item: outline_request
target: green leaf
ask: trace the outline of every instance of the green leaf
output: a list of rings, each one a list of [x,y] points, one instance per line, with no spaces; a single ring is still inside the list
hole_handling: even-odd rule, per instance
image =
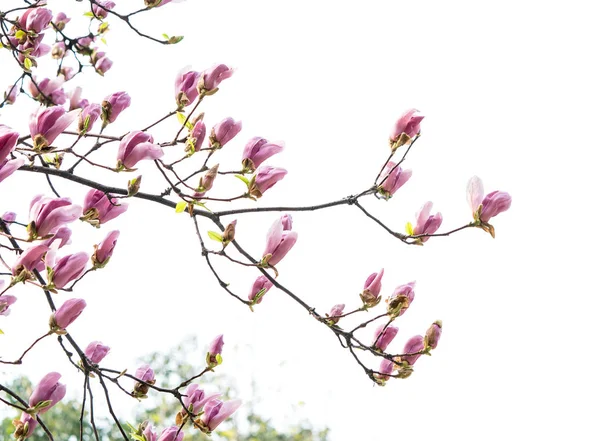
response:
[[[208,231],[208,234],[209,238],[218,242],[223,242],[223,238],[222,235],[216,232],[212,231]]]
[[[170,37],[165,33],[163,33],[162,36],[165,40],[169,40]]]
[[[101,41],[104,45],[107,45],[107,42],[105,38],[103,37],[102,36]]]
[[[187,208],[188,204],[186,201],[181,201],[177,203],[175,209],[176,213],[182,213]]]
[[[90,11],[86,12],[83,15],[83,16],[88,17],[94,17],[94,14]]]
[[[412,236],[414,234],[414,230],[412,224],[409,222],[406,223],[405,229],[408,235]]]
[[[26,36],[26,32],[25,32],[22,30],[18,30],[15,34],[15,38],[19,40]]]
[[[181,112],[177,112],[177,118],[180,124],[183,125],[185,122],[187,118],[185,114]]]
[[[249,186],[250,182],[245,176],[236,174],[235,177],[239,179],[247,185],[245,186]]]
[[[3,335],[4,333],[0,328],[0,335]]]
[[[107,22],[102,22],[99,27],[98,29],[98,33],[103,33],[107,31],[109,26],[109,23]]]
[[[30,58],[25,58],[24,62],[24,66],[27,70],[31,70],[31,68],[33,65],[33,64]]]

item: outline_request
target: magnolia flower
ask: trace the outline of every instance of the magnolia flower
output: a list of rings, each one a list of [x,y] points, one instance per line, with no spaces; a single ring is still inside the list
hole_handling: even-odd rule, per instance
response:
[[[186,144],[187,144],[186,151],[190,151],[197,152],[201,149],[206,133],[206,127],[202,119],[198,119],[195,123],[193,127],[188,136]]]
[[[404,354],[414,354],[416,355],[404,355],[399,358],[403,361],[405,361],[410,365],[414,365],[415,361],[422,355],[417,353],[421,351],[425,348],[424,344],[424,340],[423,336],[418,335],[409,339],[406,344],[404,348]]]
[[[132,393],[135,397],[140,398],[145,398],[149,390],[148,384],[153,385],[155,382],[155,376],[153,371],[148,364],[144,364],[135,371],[135,377],[143,382],[138,381],[135,383],[134,388]]]
[[[94,246],[95,250],[92,256],[92,262],[95,268],[102,268],[107,264],[113,253],[120,233],[118,230],[110,232],[102,242],[98,245]]]
[[[385,302],[388,303],[387,312],[392,318],[398,317],[404,314],[414,299],[414,287],[416,282],[413,281],[407,284],[396,287],[393,293]]]
[[[223,335],[221,334],[214,339],[209,346],[206,359],[209,366],[215,366],[221,364],[222,360],[221,354],[223,349],[224,344]]]
[[[96,364],[100,363],[110,350],[110,347],[107,346],[98,341],[91,342],[86,348],[85,353],[86,357],[93,363]]]
[[[249,185],[249,194],[257,198],[259,198],[269,189],[286,176],[287,172],[285,169],[268,166],[264,166],[259,168],[257,172],[253,177]]]
[[[184,433],[179,426],[172,426],[163,430],[157,441],[183,441]]]
[[[18,20],[19,26],[27,31],[33,32],[38,34],[42,31],[47,28],[50,23],[52,19],[52,12],[45,8],[28,8]]]
[[[280,262],[291,249],[297,240],[297,233],[291,231],[291,216],[287,215],[283,215],[282,217],[274,222],[267,235],[267,244],[263,256],[262,261],[266,264],[273,266]]]
[[[10,160],[8,159],[0,160],[0,182],[4,181],[4,180],[10,176],[17,170],[25,163],[25,158],[20,157],[20,158]]]
[[[86,221],[93,225],[98,227],[115,218],[126,211],[128,207],[127,203],[121,202],[111,195],[99,190],[91,189],[87,194],[84,200],[83,209],[83,215],[81,219]]]
[[[328,319],[329,317],[328,322],[332,324],[337,324],[340,319],[338,316],[342,315],[345,307],[345,304],[335,304],[327,315]]]
[[[117,5],[113,1],[107,0],[96,0],[92,5],[92,11],[95,16],[100,19],[106,18],[108,14],[108,11],[113,9]]]
[[[108,96],[103,100],[102,105],[102,118],[104,127],[110,123],[116,122],[115,121],[120,114],[120,113],[130,106],[131,102],[130,96],[125,92],[117,92]]]
[[[6,294],[0,296],[0,315],[7,316],[10,314],[10,309],[9,311],[10,306],[16,302],[17,298],[14,296]],[[1,281],[0,282],[0,289],[2,289],[5,282]]]
[[[44,266],[43,267],[42,259],[49,250],[48,246],[44,244],[39,244],[28,248],[17,258],[11,269],[12,275],[19,281],[23,281],[29,277],[29,273],[35,269],[39,270],[43,270]]]
[[[201,430],[206,433],[210,433],[216,429],[218,425],[231,416],[241,405],[241,401],[235,400],[226,402],[216,399],[212,399],[207,402],[204,407],[204,412],[198,421],[201,426]]]
[[[175,97],[177,105],[181,109],[193,103],[197,98],[199,93],[197,89],[197,85],[200,78],[200,73],[193,71],[183,70],[185,71],[180,72],[175,81]]]
[[[67,284],[81,276],[84,272],[89,256],[83,252],[69,255],[63,257],[53,266],[49,272],[48,285],[60,289],[64,288]]]
[[[407,231],[411,236],[418,236],[424,234],[434,234],[440,227],[443,219],[441,213],[439,212],[434,215],[430,215],[432,206],[432,202],[426,202],[416,216],[416,223],[413,228],[409,223]],[[418,238],[418,243],[424,243],[430,238],[426,236]]]
[[[126,135],[120,142],[117,158],[118,163],[117,168],[124,167],[127,169],[132,169],[139,161],[147,159],[155,160],[161,158],[164,154],[161,148],[157,145],[153,144],[154,141],[152,136],[147,133],[139,131],[133,131]]]
[[[241,131],[242,127],[242,121],[235,121],[229,117],[223,120],[219,123],[213,127],[210,137],[210,143],[212,148],[218,149],[222,147],[237,135]]]
[[[199,389],[199,384],[190,384],[187,388],[185,394],[182,398],[185,408],[194,414],[198,414],[204,405],[210,400],[218,397],[221,395],[218,393],[210,394],[206,394],[203,389]]]
[[[70,299],[65,301],[61,307],[52,314],[50,321],[51,328],[54,332],[63,333],[66,328],[75,321],[86,307],[86,302],[82,299]]]
[[[81,135],[83,135],[89,132],[102,113],[102,108],[99,104],[93,103],[85,106],[82,111],[78,119],[78,130]]]
[[[405,144],[420,132],[420,122],[425,118],[414,114],[418,112],[416,109],[410,109],[402,115],[402,116],[396,123],[390,135],[390,144],[393,150]]]
[[[29,405],[32,409],[38,407],[38,413],[42,414],[46,412],[64,398],[66,391],[66,386],[58,381],[62,375],[56,372],[51,372],[44,376],[33,391],[29,399]]]
[[[381,281],[384,274],[384,268],[378,273],[372,273],[366,280],[364,284],[364,288],[360,296],[360,297],[366,307],[372,307],[378,304],[381,298],[379,297],[382,285]]]
[[[62,132],[66,130],[79,115],[79,110],[75,110],[67,113],[63,107],[51,107],[49,108],[39,107],[37,111],[30,116],[29,125],[30,133],[33,141],[34,149],[41,150],[48,148]]]
[[[219,64],[212,67],[202,72],[201,77],[201,81],[198,85],[198,88],[207,92],[212,91],[217,88],[222,81],[229,78],[233,75],[233,71],[234,70],[223,64]]]
[[[399,328],[392,326],[380,325],[376,330],[374,334],[374,339],[373,346],[375,349],[383,352],[395,337],[397,335]]]
[[[67,223],[73,222],[81,216],[81,207],[72,204],[69,198],[50,198],[39,195],[34,198],[30,205],[30,223],[27,227],[31,238],[43,237],[56,231]]]
[[[442,331],[442,322],[438,320],[431,325],[428,329],[426,333],[425,340],[426,344],[431,350],[436,348],[441,337]]]
[[[265,275],[259,275],[252,286],[251,290],[247,298],[255,304],[258,304],[262,302],[264,295],[272,288],[273,284]],[[260,296],[257,300],[257,298],[260,292]]]
[[[284,149],[284,142],[275,142],[271,143],[265,139],[260,137],[254,137],[245,146],[242,157],[242,165],[245,170],[252,172],[266,160],[272,156],[280,152]]]
[[[488,223],[492,218],[510,208],[512,200],[511,196],[507,192],[494,191],[488,194],[484,197],[484,191],[482,182],[476,175],[469,180],[467,187],[467,200],[471,209],[475,223],[494,237],[495,233],[494,228]]]
[[[13,151],[17,143],[19,136],[18,132],[15,131],[4,125],[0,124],[0,162],[7,158],[9,154]]]
[[[389,161],[386,165],[383,175],[384,179],[383,183],[379,185],[378,190],[381,195],[386,199],[391,198],[396,191],[408,181],[412,174],[412,170],[402,170],[401,166],[396,167],[396,163]]]

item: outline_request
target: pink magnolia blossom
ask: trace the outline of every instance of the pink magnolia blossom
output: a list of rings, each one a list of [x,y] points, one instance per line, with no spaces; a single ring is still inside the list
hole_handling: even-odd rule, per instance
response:
[[[35,417],[24,412],[23,412],[20,419],[12,422],[15,427],[13,437],[17,439],[24,439],[30,437],[33,433],[38,424],[38,423]]]
[[[507,192],[494,191],[488,194],[484,197],[483,183],[476,175],[469,180],[467,187],[467,200],[473,214],[475,221],[480,221],[486,224],[494,217],[510,208],[512,200],[511,196]],[[491,229],[492,236],[494,235]]]
[[[66,47],[65,42],[61,41],[56,43],[52,46],[51,52],[52,58],[57,59],[63,59],[66,53]]]
[[[154,140],[150,134],[139,131],[133,131],[126,135],[120,142],[117,158],[118,162],[118,166],[123,166],[128,169],[132,169],[139,161],[147,159],[155,160],[161,158],[164,154],[161,148],[157,145],[153,144]]]
[[[435,349],[437,346],[441,337],[442,331],[442,322],[438,320],[431,325],[428,329],[426,333],[426,340],[427,344],[431,349]]]
[[[440,227],[443,219],[442,214],[439,212],[434,215],[430,215],[432,207],[432,202],[426,202],[416,216],[417,219],[411,235],[416,236],[424,234],[434,234]],[[427,241],[430,237],[419,237],[419,241],[423,243]]]
[[[51,372],[44,376],[33,391],[29,399],[29,406],[33,408],[46,401],[50,401],[50,404],[38,410],[40,415],[46,412],[64,398],[66,391],[66,386],[59,381],[62,375],[56,372]]]
[[[215,430],[219,424],[220,424],[226,419],[230,417],[241,405],[241,401],[237,400],[234,400],[226,402],[216,399],[212,399],[207,402],[204,407],[204,412],[200,418],[201,421],[204,427],[204,431],[211,432]]]
[[[64,12],[58,12],[54,18],[54,24],[60,31],[64,30],[65,25],[72,19],[68,18]]]
[[[201,149],[206,133],[206,127],[202,119],[198,119],[195,123],[187,138],[187,144],[189,149],[197,152]]]
[[[376,330],[374,334],[374,341],[373,345],[375,349],[381,351],[385,351],[388,346],[398,333],[399,328],[391,326],[380,325]]]
[[[94,63],[94,67],[97,73],[101,75],[102,76],[109,70],[110,70],[113,64],[113,61],[106,56],[97,59]]]
[[[16,220],[17,216],[16,213],[12,212],[5,212],[1,217],[4,222],[7,223],[12,223]]]
[[[4,98],[6,103],[9,104],[14,104],[18,95],[20,94],[20,88],[15,85],[10,85],[6,90],[4,94]]]
[[[57,244],[52,248],[56,249],[57,248],[59,249],[71,243],[70,239],[73,232],[67,227],[60,227],[54,234],[51,238],[44,241],[43,244],[49,247],[54,243]]]
[[[18,132],[15,131],[4,125],[0,124],[0,162],[7,158],[9,154],[13,151],[17,143],[19,136]]]
[[[19,26],[23,29],[38,34],[42,31],[47,28],[50,23],[52,19],[52,12],[45,8],[28,8],[18,20]]]
[[[157,436],[156,432],[153,427],[152,423],[148,422],[150,421],[146,421],[143,423],[147,425],[143,428],[142,435],[144,436],[145,440],[146,441],[155,441],[157,440]]]
[[[197,89],[197,85],[200,78],[200,73],[189,70],[184,70],[178,74],[175,83],[175,96],[176,102],[179,108],[185,107],[193,103],[197,98],[199,93]]]
[[[78,318],[87,305],[84,299],[70,299],[65,301],[61,307],[56,310],[52,317],[53,328],[57,328],[60,330],[64,330]]]
[[[415,109],[410,109],[401,116],[396,123],[390,135],[390,142],[395,143],[400,139],[402,134],[404,133],[408,139],[412,138],[420,132],[420,124],[424,117],[425,116],[421,116],[415,115],[418,111]]]
[[[257,172],[252,179],[249,186],[249,194],[257,198],[259,198],[269,189],[286,176],[287,172],[285,169],[268,166],[262,166],[257,171]]]
[[[125,92],[117,92],[108,96],[103,100],[102,105],[102,113],[103,127],[110,123],[114,123],[117,118],[120,114],[122,112],[129,107],[131,103],[131,99],[129,95]]]
[[[34,76],[34,81],[29,81],[28,86],[29,90],[33,98],[45,104],[50,99],[52,104],[59,105],[65,104],[67,100],[67,96],[63,89],[64,79],[60,77],[56,77],[51,80],[49,78],[45,78],[40,81],[37,81]]]
[[[98,341],[91,342],[86,348],[85,351],[86,356],[92,363],[96,364],[100,363],[108,353],[110,351],[110,347],[107,346]]]
[[[20,157],[16,159],[10,160],[8,159],[0,160],[0,182],[4,181],[4,180],[10,176],[17,170],[25,163],[25,158]]]
[[[79,133],[83,135],[89,132],[92,128],[95,123],[100,117],[102,113],[102,109],[100,105],[95,103],[91,103],[84,107],[78,119],[78,129]]]
[[[201,82],[198,87],[207,91],[211,91],[217,88],[222,81],[232,76],[234,71],[226,65],[222,64],[218,64],[202,72],[201,77]]]
[[[199,385],[194,383],[188,386],[182,399],[186,409],[190,410],[190,405],[192,414],[198,414],[204,405],[210,400],[218,397],[221,395],[218,393],[210,394],[206,394],[203,389],[199,389]]]
[[[142,382],[138,381],[134,384],[133,395],[139,398],[145,397],[149,390],[148,384],[152,385],[156,382],[154,372],[148,364],[144,364],[137,369],[134,376]]]
[[[327,320],[332,324],[337,324],[340,319],[338,316],[342,315],[345,307],[345,304],[335,304],[327,315],[329,319]]]
[[[212,365],[216,365],[220,364],[221,353],[223,349],[224,343],[223,335],[221,334],[214,339],[209,346],[207,354],[207,364]]]
[[[163,430],[157,441],[182,441],[184,436],[184,431],[178,426],[171,426]]]
[[[404,354],[413,354],[422,351],[424,348],[424,340],[423,336],[418,335],[409,339],[406,344],[404,348]],[[402,361],[406,361],[408,364],[413,365],[422,354],[417,354],[415,355],[403,355],[401,358]]]
[[[79,110],[75,110],[67,113],[62,107],[51,107],[49,108],[39,107],[37,111],[30,116],[29,127],[35,150],[41,150],[49,147],[62,132],[66,130],[79,115]]]
[[[212,167],[200,178],[199,183],[195,197],[200,198],[204,196],[206,192],[212,189],[213,185],[218,173],[219,164],[217,164]]]
[[[274,142],[272,143],[261,137],[254,137],[245,146],[242,157],[242,165],[244,169],[252,172],[266,160],[272,156],[280,152],[284,149],[284,142]]]
[[[384,268],[378,273],[373,273],[366,279],[362,293],[360,295],[361,299],[366,306],[372,307],[378,304],[381,298],[379,297],[382,286],[381,280],[384,274]]]
[[[379,192],[383,195],[386,200],[392,197],[394,193],[408,181],[412,174],[412,170],[404,170],[400,167],[395,167],[397,164],[391,161],[386,164],[384,172],[382,176],[387,178],[378,188]]]
[[[416,282],[413,281],[407,284],[396,287],[390,298],[385,301],[388,303],[387,313],[394,317],[398,317],[403,315],[409,307],[415,297],[414,288]]]
[[[49,280],[49,283],[53,284],[56,288],[60,289],[64,288],[67,284],[81,276],[84,273],[87,262],[89,258],[88,254],[80,251],[79,253],[68,255],[61,258],[52,268],[52,276]]]
[[[91,4],[93,13],[98,19],[103,19],[107,17],[108,11],[113,9],[117,5],[113,1],[107,0],[96,0],[96,3]]]
[[[73,222],[81,216],[82,207],[72,204],[70,198],[51,198],[38,195],[32,201],[30,207],[30,221],[34,224],[29,227],[30,234],[32,238],[43,237],[56,231],[67,223]]]
[[[211,145],[212,147],[217,149],[222,147],[232,139],[241,131],[242,127],[242,121],[235,121],[229,117],[223,120],[219,123],[213,127],[210,137]]]
[[[254,303],[258,304],[261,303],[263,299],[265,294],[272,288],[273,284],[265,275],[259,275],[253,284],[250,292],[248,296],[249,300],[254,302],[258,293],[264,289],[264,291],[259,299]]]
[[[287,215],[283,215],[280,219],[276,220],[271,227],[267,235],[267,244],[263,254],[263,262],[273,266],[279,263],[291,249],[297,241],[297,233],[291,231],[291,216]]]
[[[126,212],[128,208],[128,204],[117,199],[111,195],[96,189],[90,189],[84,200],[83,207],[83,215],[81,219],[86,221],[95,226],[99,226],[106,223],[111,220]]]
[[[394,363],[391,361],[387,359],[382,359],[381,363],[380,361],[380,366],[378,370],[379,374],[375,374],[376,378],[377,378],[383,382],[385,382],[393,372],[394,368]]]
[[[13,276],[18,277],[24,270],[29,272],[35,269],[42,270],[44,267],[42,260],[45,255],[49,250],[48,246],[44,244],[40,244],[29,247],[16,260],[11,269]]]
[[[77,87],[72,90],[68,92],[69,102],[69,110],[82,109],[88,105],[89,101],[81,97],[82,93],[82,87]]]
[[[95,267],[104,267],[112,255],[117,242],[117,240],[120,234],[121,233],[117,230],[110,232],[106,237],[99,245],[95,246],[95,251],[92,257],[92,261]]]
[[[8,316],[10,313],[10,306],[16,302],[17,298],[14,296],[6,294],[5,294],[1,296],[0,297],[0,315],[3,316]],[[0,289],[2,289],[4,285],[4,281],[1,281],[0,285]]]

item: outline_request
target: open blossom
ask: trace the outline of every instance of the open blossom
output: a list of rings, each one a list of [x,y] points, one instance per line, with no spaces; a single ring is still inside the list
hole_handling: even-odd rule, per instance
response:
[[[123,202],[104,192],[96,189],[91,189],[86,195],[83,206],[83,215],[81,219],[86,221],[97,227],[108,222],[128,210],[128,204]]]
[[[51,275],[49,278],[48,283],[59,289],[64,288],[67,284],[81,276],[85,270],[86,265],[89,258],[87,254],[83,252],[78,253],[65,256],[58,260],[56,264],[52,266]]]
[[[29,406],[34,408],[44,402],[49,401],[48,405],[41,408],[38,413],[42,414],[46,412],[64,398],[66,391],[66,386],[59,381],[62,375],[56,372],[51,372],[44,376],[33,391],[29,399]]]
[[[207,91],[211,91],[217,88],[222,81],[229,78],[233,75],[233,71],[234,70],[223,64],[218,64],[206,70],[201,73],[201,83],[197,84],[199,89],[203,89]]]
[[[386,165],[384,172],[382,176],[387,178],[378,188],[379,192],[387,199],[391,198],[396,191],[408,181],[412,174],[412,170],[403,170],[400,166],[396,167],[396,163],[389,161]]]
[[[27,248],[17,259],[11,269],[12,275],[16,277],[22,275],[23,271],[29,272],[34,269],[43,270],[44,266],[42,260],[47,252],[49,251],[49,247],[44,244],[40,244]]]
[[[230,417],[241,405],[241,401],[237,400],[234,400],[226,402],[216,399],[212,399],[207,402],[204,407],[204,412],[200,418],[200,422],[202,423],[202,430],[205,432],[211,432],[215,430],[219,424],[220,424],[226,419]]]
[[[424,116],[415,115],[418,111],[415,109],[410,109],[401,116],[396,123],[390,135],[390,142],[393,149],[405,144],[420,132],[420,124],[424,117]]]
[[[415,295],[414,290],[415,283],[414,281],[407,284],[396,287],[393,293],[385,302],[388,303],[387,312],[391,317],[398,317],[404,314],[414,299]]]
[[[191,104],[195,101],[199,94],[197,87],[198,82],[200,78],[200,73],[195,71],[185,70],[180,72],[175,81],[175,96],[176,102],[179,108],[185,107]]]
[[[82,88],[78,86],[72,90],[67,93],[69,100],[69,110],[79,109],[83,109],[85,107],[89,104],[88,100],[82,98]]]
[[[379,297],[382,286],[381,280],[384,274],[384,268],[378,273],[373,273],[366,279],[362,293],[360,295],[362,302],[368,307],[372,307],[378,304],[381,298]]]
[[[17,143],[19,136],[18,132],[15,131],[4,125],[0,124],[0,161],[3,161],[14,149]]]
[[[30,207],[30,224],[28,228],[31,238],[43,237],[56,231],[67,223],[73,222],[80,217],[82,208],[76,205],[72,204],[69,198],[51,198],[38,195],[32,201]]]
[[[86,356],[92,363],[96,364],[100,363],[108,353],[110,351],[110,347],[107,346],[98,341],[91,342],[86,348],[85,353]]]
[[[212,147],[217,149],[222,147],[232,139],[241,131],[242,127],[242,121],[235,121],[229,117],[223,120],[219,123],[213,127],[210,137],[210,143]]]
[[[118,162],[118,167],[123,166],[128,169],[132,169],[140,160],[151,159],[153,160],[161,158],[164,154],[161,148],[157,145],[153,144],[154,140],[150,134],[139,131],[133,131],[126,135],[120,142],[117,158]]]
[[[272,143],[261,137],[254,137],[245,146],[242,157],[242,165],[244,169],[252,172],[266,160],[272,156],[280,152],[284,149],[284,142],[274,142]]]
[[[99,268],[104,267],[112,255],[114,251],[120,232],[116,230],[110,232],[106,237],[100,244],[95,246],[95,251],[92,256],[92,260],[94,267]]]
[[[269,189],[286,176],[287,172],[285,169],[268,166],[264,166],[259,168],[257,172],[253,177],[249,185],[249,194],[257,198],[259,198]]]
[[[49,108],[39,107],[37,111],[30,116],[29,125],[30,132],[33,142],[34,147],[37,151],[49,147],[60,134],[68,128],[71,124],[79,116],[79,110],[66,112],[64,108],[55,106]]]
[[[34,81],[29,81],[28,86],[29,90],[33,98],[44,103],[49,99],[51,100],[52,104],[59,105],[65,104],[67,100],[67,96],[62,87],[65,80],[60,77],[56,77],[51,80],[49,78],[45,78],[40,81],[37,81],[34,76]]]
[[[442,322],[438,320],[431,325],[428,329],[425,336],[428,347],[434,350],[437,346],[441,337],[442,329]]]
[[[430,214],[432,207],[432,202],[426,202],[417,215],[416,223],[409,235],[416,236],[424,234],[434,234],[440,227],[443,219],[441,213],[439,212],[434,215]],[[418,239],[422,243],[426,242],[430,237],[422,237]]]
[[[57,309],[51,318],[51,328],[54,330],[64,330],[78,318],[87,305],[84,299],[70,299],[65,301],[61,307]]]
[[[296,243],[298,237],[296,232],[291,231],[291,215],[283,215],[280,219],[276,220],[271,227],[267,235],[267,244],[263,254],[262,261],[272,266],[273,266],[280,262]]]
[[[467,187],[467,200],[473,214],[473,217],[476,223],[480,222],[484,225],[479,224],[479,226],[490,233],[494,238],[495,234],[494,228],[488,222],[494,217],[510,208],[512,200],[511,196],[507,192],[495,191],[489,193],[484,197],[483,183],[476,175],[469,180]]]
[[[248,296],[249,300],[257,304],[261,303],[265,294],[272,288],[273,284],[270,280],[269,281],[265,275],[259,275],[253,284],[250,292]],[[258,294],[263,291],[260,297],[255,301]]]
[[[108,96],[103,100],[102,105],[102,113],[103,127],[110,123],[114,123],[120,113],[130,106],[131,102],[130,96],[125,92],[117,92]]]
[[[154,372],[148,364],[144,364],[137,369],[134,376],[140,380],[146,383],[153,385],[156,382]],[[149,390],[149,386],[139,381],[137,381],[134,386],[133,392],[134,396],[139,397],[145,397]]]
[[[92,6],[92,10],[94,14],[97,18],[103,19],[107,17],[108,13],[107,11],[111,10],[117,5],[113,1],[107,0],[97,0]]]
[[[11,175],[22,166],[25,162],[25,158],[20,157],[16,159],[10,160],[8,159],[0,160],[0,182],[4,181],[7,178]]]
[[[100,105],[95,103],[91,103],[84,107],[78,119],[78,130],[81,135],[85,134],[89,132],[102,113],[102,109]]]
[[[17,298],[14,296],[6,294],[5,294],[1,296],[0,297],[0,315],[3,316],[8,316],[10,313],[10,309],[9,311],[10,306],[16,302]],[[3,280],[0,284],[0,289],[2,289],[4,284]]]
[[[399,328],[391,326],[380,325],[376,330],[374,334],[375,339],[373,345],[376,350],[385,351],[387,347],[395,337],[397,335]]]
[[[45,8],[28,8],[18,20],[19,26],[23,29],[38,34],[42,31],[47,28],[50,23],[52,19],[52,12]]]
[[[20,88],[15,85],[10,85],[6,90],[4,94],[4,98],[6,103],[9,104],[14,104],[18,95],[20,94]]]

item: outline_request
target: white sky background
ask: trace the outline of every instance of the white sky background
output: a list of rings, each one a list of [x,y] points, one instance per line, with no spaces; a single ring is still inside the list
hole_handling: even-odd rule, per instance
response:
[[[396,118],[412,106],[424,113],[423,134],[406,161],[414,176],[389,202],[370,200],[365,205],[399,231],[427,199],[444,215],[443,231],[459,226],[471,219],[464,195],[467,180],[476,173],[489,191],[501,189],[513,195],[512,209],[495,219],[496,240],[476,229],[432,240],[423,247],[407,247],[390,236],[350,206],[293,216],[299,242],[279,266],[280,281],[324,313],[336,302],[355,306],[366,276],[385,266],[384,296],[399,285],[416,279],[416,300],[398,323],[400,332],[390,349],[401,351],[406,338],[423,333],[434,319],[444,320],[444,336],[432,357],[421,357],[411,378],[375,388],[328,331],[283,294],[272,290],[253,314],[219,288],[202,261],[191,222],[185,216],[141,200],[132,201],[128,212],[99,231],[80,225],[69,252],[88,249],[114,227],[123,232],[110,266],[79,283],[76,295],[87,300],[88,308],[70,330],[81,344],[98,339],[112,347],[106,366],[135,369],[133,359],[150,351],[169,348],[191,333],[207,342],[217,333],[225,333],[224,371],[236,377],[242,400],[257,400],[260,413],[290,424],[304,417],[332,429],[331,440],[446,439],[593,439],[597,434],[597,327],[594,321],[599,304],[596,280],[598,240],[592,228],[598,213],[595,197],[598,106],[597,24],[589,2],[503,2],[501,7],[481,2],[354,2],[190,1],[154,10],[139,19],[140,27],[153,34],[186,35],[181,44],[166,48],[138,39],[113,18],[107,51],[115,63],[108,75],[84,90],[84,97],[98,102],[112,91],[127,90],[134,101],[111,133],[144,127],[173,108],[173,81],[178,69],[189,64],[199,71],[221,61],[238,69],[202,106],[208,127],[228,116],[243,120],[244,131],[219,154],[223,167],[237,168],[244,143],[254,135],[286,140],[286,150],[267,163],[288,169],[289,175],[258,202],[258,206],[307,205],[336,199],[367,189],[388,154],[387,135]],[[21,288],[11,316],[2,320],[2,347],[21,334],[23,346],[45,331],[47,312],[26,298],[36,290]],[[25,211],[33,194],[49,191],[43,178],[24,173],[1,184],[0,210]],[[263,251],[265,234],[277,213],[238,216],[237,239],[257,257]],[[37,378],[50,370],[73,371],[57,352],[56,342],[49,341],[27,357],[23,371]],[[255,275],[232,267],[223,277],[245,296]],[[162,190],[165,185],[150,182],[156,169],[145,163],[143,191]],[[25,131],[26,124],[10,108],[0,113],[3,122]],[[81,201],[86,189],[55,180],[58,189]],[[159,141],[171,139],[175,122],[153,133]],[[116,145],[96,156],[112,166]],[[4,56],[0,73],[2,85],[11,82]],[[124,187],[131,175],[121,174],[109,181]],[[292,406],[300,401],[307,404],[295,414]],[[203,351],[192,356],[203,366]],[[258,386],[253,398],[250,379]]]

